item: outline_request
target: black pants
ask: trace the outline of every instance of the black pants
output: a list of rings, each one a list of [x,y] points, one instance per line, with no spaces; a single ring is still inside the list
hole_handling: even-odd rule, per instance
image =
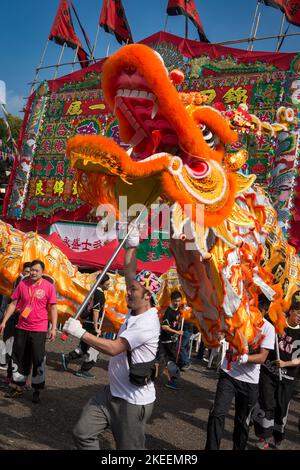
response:
[[[92,368],[96,363],[95,350],[86,343],[84,341],[80,341],[79,346],[68,354],[68,360],[70,361],[79,359],[84,357],[85,358],[81,366],[80,370],[86,372],[92,369]],[[95,332],[94,326],[89,323],[84,323],[83,326],[90,334],[97,335],[96,330]],[[89,355],[89,351],[93,351],[93,354]],[[90,358],[94,357],[95,359]]]
[[[170,361],[176,363],[177,349],[178,342],[176,341],[174,342],[170,342],[166,343],[162,342],[160,346],[160,361],[165,363],[166,364]]]
[[[46,364],[45,347],[47,332],[34,332],[16,328],[12,354],[12,383],[19,386],[24,386],[26,382],[26,379],[30,372],[32,365],[32,387],[35,389],[43,389],[45,384],[45,362]]]
[[[7,322],[3,335],[3,339],[6,344],[10,341],[10,345],[13,344],[16,330],[16,327],[18,320],[19,315],[15,313]],[[7,378],[12,379],[12,348],[10,353],[7,352],[7,361],[8,365],[7,374]]]
[[[250,419],[253,408],[257,401],[258,395],[258,384],[253,384],[241,381],[233,378],[221,370],[218,382],[214,405],[210,411],[207,430],[206,450],[219,450],[224,430],[225,422],[225,418],[229,411],[233,399],[235,396],[235,412],[233,438],[233,450],[245,450],[248,438]]]
[[[255,432],[256,436],[265,439],[273,436],[278,443],[284,439],[289,405],[294,389],[294,381],[283,377],[280,382],[279,377],[267,371],[262,367],[259,384],[259,398],[258,403],[253,412],[253,419]]]

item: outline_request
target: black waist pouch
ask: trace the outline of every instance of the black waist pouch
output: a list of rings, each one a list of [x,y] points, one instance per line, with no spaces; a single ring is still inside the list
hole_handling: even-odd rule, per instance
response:
[[[149,382],[153,381],[157,378],[158,374],[158,363],[156,358],[153,360],[148,362],[132,364],[131,357],[131,351],[127,351],[127,355],[129,367],[129,382],[137,386],[146,386]]]

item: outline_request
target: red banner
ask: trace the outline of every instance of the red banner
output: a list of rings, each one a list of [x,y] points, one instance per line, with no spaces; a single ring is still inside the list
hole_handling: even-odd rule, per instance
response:
[[[297,26],[300,26],[300,0],[263,0],[263,1],[265,5],[280,9],[283,13],[284,11],[287,21]]]
[[[167,14],[171,16],[180,15],[184,15],[188,17],[194,24],[197,28],[200,40],[204,42],[209,42],[204,32],[204,31],[197,8],[196,8],[194,0],[169,0],[167,8]]]
[[[49,39],[62,46],[66,43],[69,48],[70,46],[73,50],[78,48],[78,58],[83,68],[89,65],[88,57],[86,53],[82,47],[82,45],[74,30],[68,0],[61,0],[54,22],[49,35]]]
[[[99,22],[99,25],[104,28],[105,31],[109,33],[114,34],[117,40],[120,44],[125,43],[132,43],[133,41],[131,31],[128,23],[123,5],[121,0],[104,0]]]

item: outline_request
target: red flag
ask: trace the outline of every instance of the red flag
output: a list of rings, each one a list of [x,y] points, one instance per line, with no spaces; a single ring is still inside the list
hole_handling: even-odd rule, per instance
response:
[[[78,48],[78,58],[80,62],[82,67],[86,67],[88,64],[88,57],[82,46],[82,45],[74,30],[68,0],[61,0],[54,22],[49,35],[48,39],[53,41],[62,46],[65,42],[69,48],[76,49]]]
[[[204,42],[209,42],[204,32],[204,31],[197,8],[196,8],[194,0],[169,0],[167,8],[167,14],[171,16],[180,15],[184,15],[188,17],[194,24],[197,28],[200,40]]]
[[[261,0],[265,5],[280,9],[283,13],[284,11],[287,21],[297,26],[300,26],[300,0]]]
[[[104,28],[105,31],[109,33],[114,34],[117,40],[120,44],[125,43],[132,43],[133,41],[131,31],[128,23],[123,5],[121,0],[104,0],[99,22],[99,25]]]

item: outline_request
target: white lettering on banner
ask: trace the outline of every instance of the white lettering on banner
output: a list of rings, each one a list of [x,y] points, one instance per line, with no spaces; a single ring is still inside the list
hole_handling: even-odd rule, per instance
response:
[[[67,246],[74,251],[79,252],[84,252],[94,250],[100,248],[113,239],[116,238],[116,232],[114,232],[114,238],[112,232],[109,237],[104,233],[102,237],[100,232],[97,228],[97,224],[88,224],[66,223],[59,223],[59,222],[52,225],[50,229],[50,235],[56,232],[65,244]]]

